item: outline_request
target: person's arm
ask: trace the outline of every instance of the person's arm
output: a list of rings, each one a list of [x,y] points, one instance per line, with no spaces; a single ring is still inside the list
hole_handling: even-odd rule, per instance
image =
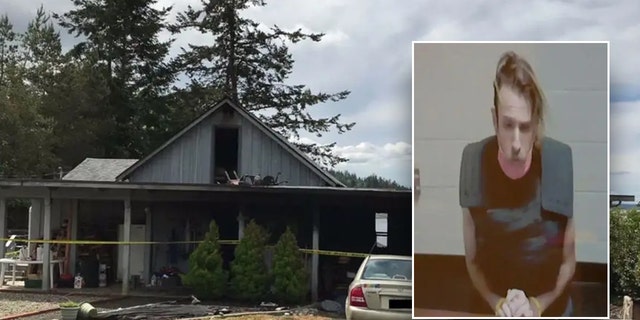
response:
[[[573,218],[568,218],[564,239],[563,256],[563,262],[559,270],[555,288],[551,291],[540,295],[536,297],[540,304],[541,310],[538,311],[540,315],[559,297],[573,278],[576,265],[575,242],[575,235],[574,222]]]
[[[475,226],[469,210],[468,208],[463,208],[463,233],[465,253],[465,260],[468,273],[474,286],[483,298],[490,306],[493,311],[499,301],[502,297],[492,292],[489,288],[484,276],[478,267],[475,261],[476,251]]]

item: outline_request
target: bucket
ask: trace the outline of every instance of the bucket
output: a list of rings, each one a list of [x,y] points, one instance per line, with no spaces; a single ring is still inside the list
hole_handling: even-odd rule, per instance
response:
[[[78,319],[92,319],[96,317],[97,317],[98,313],[96,308],[89,303],[85,302],[85,303],[80,304],[78,314]]]
[[[73,308],[60,308],[62,320],[76,320],[78,316],[79,310],[78,306]]]

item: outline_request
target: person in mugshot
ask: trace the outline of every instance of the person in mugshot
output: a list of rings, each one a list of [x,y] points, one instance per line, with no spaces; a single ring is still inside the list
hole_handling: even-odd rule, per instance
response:
[[[465,146],[461,162],[459,198],[463,213],[463,231],[467,270],[473,284],[483,299],[496,315],[508,317],[531,316],[571,316],[574,312],[568,288],[574,274],[576,262],[574,238],[573,205],[573,174],[572,151],[568,145],[543,135],[546,102],[544,94],[529,63],[522,57],[511,51],[503,54],[498,61],[493,88],[494,97],[491,112],[495,134]]]

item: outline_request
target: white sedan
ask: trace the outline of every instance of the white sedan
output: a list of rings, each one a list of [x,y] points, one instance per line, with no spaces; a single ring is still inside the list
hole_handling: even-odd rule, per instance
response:
[[[346,320],[367,319],[412,319],[412,258],[408,256],[382,255],[370,255],[364,260],[350,285],[345,305]]]

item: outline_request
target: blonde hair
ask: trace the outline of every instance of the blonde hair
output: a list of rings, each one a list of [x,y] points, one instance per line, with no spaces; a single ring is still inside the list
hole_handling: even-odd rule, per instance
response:
[[[514,90],[528,101],[531,107],[532,117],[536,124],[536,135],[535,146],[541,147],[540,143],[544,135],[544,116],[547,106],[546,98],[539,84],[536,76],[531,66],[527,60],[512,51],[507,51],[501,55],[497,65],[495,78],[493,83],[494,95],[494,105],[497,115],[499,101],[498,90],[504,86],[508,86]]]

